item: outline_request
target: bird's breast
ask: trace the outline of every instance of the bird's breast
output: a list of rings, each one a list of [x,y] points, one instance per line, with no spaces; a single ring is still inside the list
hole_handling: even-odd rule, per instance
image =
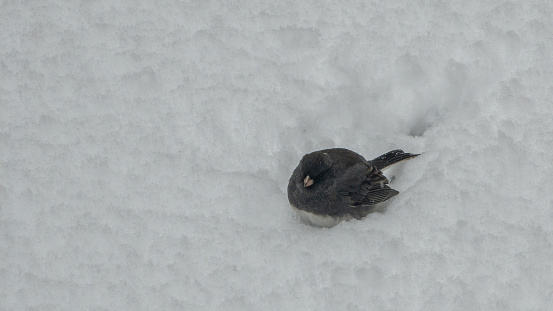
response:
[[[293,208],[299,217],[302,222],[313,226],[330,228],[336,225],[342,221],[351,219],[352,217],[350,215],[334,216],[324,215],[312,213],[304,210],[301,210],[292,205]]]

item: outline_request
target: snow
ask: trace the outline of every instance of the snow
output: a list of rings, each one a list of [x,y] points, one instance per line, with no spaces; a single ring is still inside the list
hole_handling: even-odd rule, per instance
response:
[[[547,310],[553,303],[553,103],[553,18],[553,6],[545,1],[300,1],[5,1],[0,4],[0,284],[0,310]],[[387,204],[385,211],[327,229],[302,225],[288,203],[285,189],[291,172],[305,153],[331,147],[347,147],[370,159],[395,148],[423,154],[385,174],[396,176],[393,187],[401,192]]]

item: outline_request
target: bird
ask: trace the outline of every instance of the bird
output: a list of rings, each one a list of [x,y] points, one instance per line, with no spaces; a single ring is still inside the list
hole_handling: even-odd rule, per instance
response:
[[[383,170],[394,164],[417,157],[421,154],[406,153],[400,149],[390,151],[372,160],[368,161],[360,154],[345,148],[331,148],[312,152],[304,155],[290,177],[287,189],[289,203],[299,216],[301,222],[319,227],[332,227],[345,220],[361,219],[374,210],[374,206],[391,198],[400,192],[389,187],[389,181],[383,174]]]

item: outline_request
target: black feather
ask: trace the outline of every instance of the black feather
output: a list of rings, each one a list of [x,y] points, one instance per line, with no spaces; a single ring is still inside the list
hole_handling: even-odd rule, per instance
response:
[[[421,154],[417,154],[405,153],[402,149],[398,149],[389,152],[374,159],[369,161],[380,170],[382,170],[396,163],[416,157]]]

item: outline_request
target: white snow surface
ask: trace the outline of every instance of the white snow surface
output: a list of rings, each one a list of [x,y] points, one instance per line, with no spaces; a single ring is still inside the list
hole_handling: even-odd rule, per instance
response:
[[[0,310],[552,310],[553,298],[553,4],[549,1],[164,1],[99,0],[95,1],[0,1]],[[327,229],[303,225],[289,206],[286,191],[289,175],[306,152],[333,147],[347,147],[370,159],[396,148],[423,154],[388,173],[396,176],[393,187],[400,192],[383,211]]]

